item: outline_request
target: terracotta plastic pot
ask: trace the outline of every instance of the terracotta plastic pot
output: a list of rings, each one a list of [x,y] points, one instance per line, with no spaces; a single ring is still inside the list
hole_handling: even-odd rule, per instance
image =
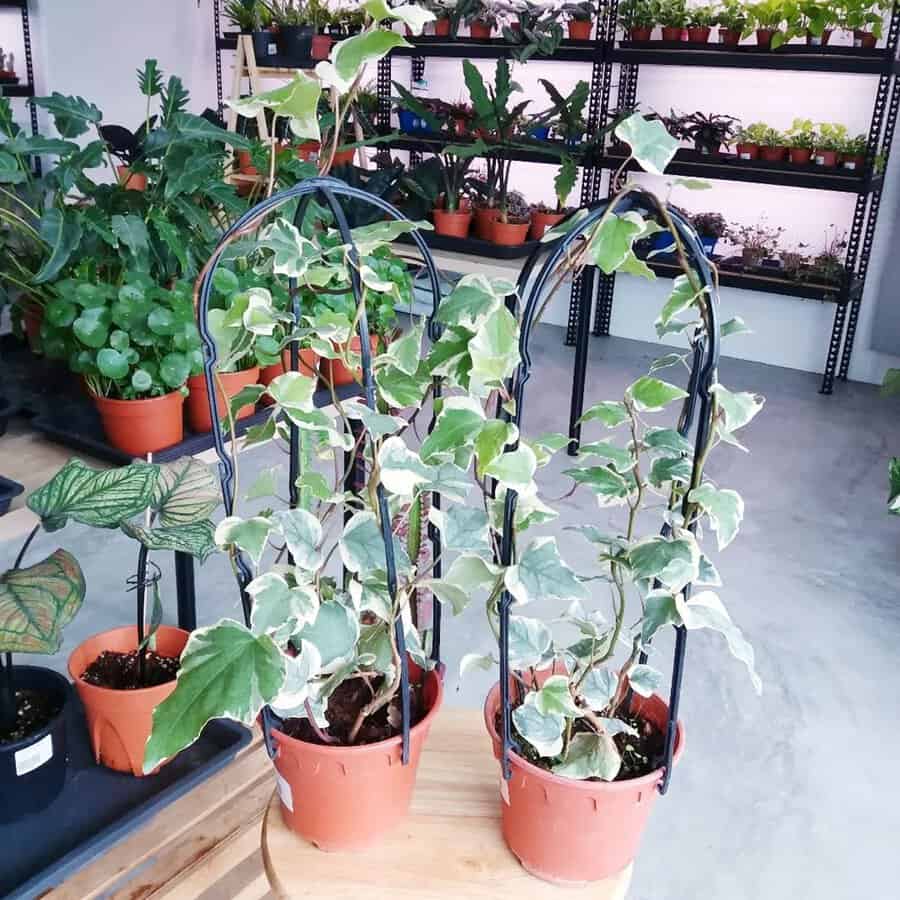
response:
[[[91,743],[96,761],[109,768],[139,777],[143,775],[144,748],[152,729],[152,711],[175,690],[176,681],[153,687],[133,690],[115,690],[89,684],[82,680],[82,674],[104,651],[129,652],[137,649],[137,634],[134,625],[129,625],[95,635],[78,646],[69,658],[68,669],[84,707]],[[177,627],[162,625],[156,633],[156,652],[162,656],[179,657],[188,639],[189,633]]]
[[[189,391],[187,402],[188,421],[192,430],[201,433],[212,431],[213,425],[208,403],[205,374],[189,377],[187,384]],[[228,402],[246,386],[259,383],[260,370],[257,366],[244,371],[231,373],[219,373],[221,388],[216,383],[217,407],[217,414],[219,422],[227,415]],[[247,404],[240,409],[236,419],[246,418],[254,413],[256,407],[252,404]]]
[[[472,218],[472,212],[461,210],[450,212],[436,208],[433,211],[434,226],[436,234],[460,238],[467,238]]]
[[[470,36],[474,39],[490,39],[492,35],[493,27],[491,24],[475,21],[470,26]]]
[[[469,130],[469,122],[464,118],[455,118],[453,121],[453,131],[456,136],[466,136]]]
[[[664,26],[662,29],[662,40],[668,42],[681,42],[683,39],[683,29],[680,27],[668,27]]]
[[[428,709],[426,716],[410,730],[409,759],[406,765],[401,764],[401,736],[372,744],[348,747],[312,744],[289,737],[277,730],[272,730],[277,751],[274,762],[277,773],[283,821],[292,831],[326,851],[359,850],[370,846],[407,816],[421,754],[432,723],[442,703],[443,687],[437,672],[424,675],[423,699]]]
[[[238,167],[240,174],[246,175],[259,176],[259,171],[252,163],[252,157],[250,151],[244,150],[240,150],[237,154]]]
[[[260,368],[259,383],[262,385],[267,386],[278,377],[284,373],[285,369],[282,361],[274,364],[266,366]],[[263,396],[259,401],[262,406],[270,406],[274,404],[274,400],[268,396]]]
[[[450,22],[449,18],[438,18],[435,23],[434,28],[434,34],[437,36],[449,36],[450,32]]]
[[[311,57],[315,60],[323,60],[328,58],[333,41],[332,35],[327,35],[317,34],[312,38],[311,47]]]
[[[41,329],[44,317],[44,306],[27,297],[20,297],[16,302],[21,310],[22,327],[26,337],[28,345],[32,352],[36,353],[41,350]]]
[[[318,377],[319,373],[320,358],[316,351],[309,348],[299,348],[298,371],[302,374],[311,377]],[[290,350],[286,347],[282,352],[282,372],[291,371],[291,365]]]
[[[504,246],[517,246],[523,244],[527,238],[530,222],[521,223],[501,222],[499,218],[494,220],[491,233],[491,241],[496,244]]]
[[[804,165],[809,164],[812,156],[812,151],[807,148],[799,148],[793,147],[789,149],[789,158],[791,163],[797,165]]]
[[[320,142],[311,140],[304,142],[297,147],[297,155],[300,160],[318,162],[321,147]]]
[[[740,143],[736,145],[736,149],[738,156],[741,160],[754,160],[759,157],[760,147],[756,144],[752,144]]]
[[[568,23],[568,29],[569,37],[574,40],[590,40],[593,27],[593,20],[586,20],[588,21],[572,19]]]
[[[526,870],[537,877],[559,884],[581,884],[611,877],[625,869],[635,857],[664,773],[662,768],[639,778],[618,782],[580,781],[558,777],[511,752],[512,777],[505,785],[505,797],[501,801],[503,835],[507,844]],[[664,731],[667,724],[668,706],[656,695],[646,699],[635,696],[631,710]],[[494,723],[500,704],[500,690],[497,682],[488,695],[484,709],[485,722],[498,760],[501,752],[501,742]],[[674,761],[678,762],[684,747],[683,727],[679,721],[676,738]]]
[[[741,37],[741,32],[737,30],[728,29],[720,27],[718,31],[719,43],[725,46],[736,46],[739,44]]]
[[[332,167],[336,167],[338,166],[352,164],[355,152],[357,152],[353,149],[344,150],[335,152],[332,162]]]
[[[629,39],[633,42],[646,42],[651,40],[652,32],[652,28],[636,27],[629,30]]]
[[[840,158],[840,164],[842,168],[854,171],[862,171],[865,162],[865,158],[863,155],[859,154],[848,155],[842,154]]]
[[[183,407],[185,398],[180,391],[174,391],[160,397],[132,400],[123,400],[94,396],[94,402],[100,415],[106,436],[114,447],[136,457],[143,457],[150,452],[155,452],[183,441]]]
[[[116,166],[117,175],[120,185],[127,190],[133,190],[141,192],[146,191],[147,181],[147,176],[140,173],[132,173],[129,167],[122,165]]]
[[[824,29],[821,36],[815,36],[808,32],[806,36],[806,42],[808,46],[827,46],[832,34],[832,29]]]
[[[825,167],[835,167],[837,164],[837,151],[817,149],[814,156],[814,160],[817,165]]]
[[[705,27],[690,27],[687,29],[688,33],[688,43],[704,44],[708,43],[712,28],[704,26]]]
[[[495,207],[477,207],[474,211],[474,229],[478,238],[485,240],[491,240],[493,231],[493,226],[499,215],[499,210]]]
[[[855,48],[868,49],[872,49],[876,47],[877,41],[876,37],[872,32],[861,30],[855,30],[853,45]]]
[[[336,387],[350,384],[357,380],[361,380],[362,374],[361,367],[354,370],[349,370],[341,359],[332,359],[322,358],[320,362],[320,370],[321,376],[326,382]],[[350,342],[350,351],[358,354],[361,349],[361,342],[358,335],[352,338]],[[373,354],[377,351],[378,341],[378,335],[370,335],[370,344]]]
[[[756,36],[757,46],[762,49],[770,49],[771,41],[775,33],[775,31],[771,29],[756,29]]]
[[[565,214],[549,213],[532,210],[531,217],[529,235],[529,239],[534,240],[540,240],[547,229],[555,225],[565,217]]]
[[[761,146],[759,149],[760,157],[763,161],[770,162],[783,162],[787,152],[785,147],[779,147]]]

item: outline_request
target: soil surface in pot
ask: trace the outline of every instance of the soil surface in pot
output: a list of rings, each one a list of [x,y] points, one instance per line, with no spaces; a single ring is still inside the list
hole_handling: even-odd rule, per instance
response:
[[[348,737],[359,713],[380,688],[383,678],[368,680],[356,677],[342,682],[328,700],[326,715],[329,725],[323,732],[336,739],[335,744],[349,746]],[[399,691],[389,703],[367,719],[358,734],[353,746],[376,743],[401,734],[401,702]],[[326,743],[319,736],[306,718],[292,718],[285,721],[282,730],[288,736],[305,742],[322,745]],[[410,688],[411,727],[421,721],[427,712],[422,701],[420,685],[413,683]]]
[[[617,717],[637,731],[637,736],[623,733],[614,736],[613,740],[622,758],[622,765],[614,781],[625,781],[652,773],[663,765],[665,754],[665,745],[664,734],[648,721],[633,715],[621,714]],[[540,757],[527,741],[522,738],[513,724],[513,735],[517,740],[521,749],[520,755],[532,764],[549,771],[561,759],[551,759]],[[577,719],[573,725],[572,734],[592,732],[585,719]],[[499,735],[501,729],[501,713],[499,709],[495,718],[495,727]],[[588,781],[598,781],[602,779],[592,778]]]
[[[139,659],[138,650],[128,652],[104,651],[82,674],[82,679],[89,684],[114,690],[133,690],[162,685],[175,680],[181,662],[178,657],[161,656],[152,651],[146,652],[144,679],[140,680]]]
[[[13,743],[21,740],[37,732],[48,724],[60,711],[62,707],[57,697],[37,691],[28,689],[15,691],[16,713],[16,723],[11,729],[0,729],[0,744]]]

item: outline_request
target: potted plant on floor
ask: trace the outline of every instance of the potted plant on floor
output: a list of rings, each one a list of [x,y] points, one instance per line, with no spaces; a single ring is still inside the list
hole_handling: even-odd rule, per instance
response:
[[[571,2],[563,5],[563,10],[568,19],[567,23],[569,38],[575,40],[590,40],[593,27],[593,18],[596,11],[596,6],[588,0],[581,0],[581,2]]]
[[[546,230],[556,225],[574,210],[565,205],[574,187],[577,177],[577,167],[574,160],[570,156],[565,156],[554,180],[554,190],[556,197],[556,204],[552,207],[548,207],[543,204],[532,205],[530,212],[530,222],[529,239],[534,240],[541,240]]]
[[[818,137],[814,123],[807,119],[795,118],[790,129],[785,133],[785,142],[789,149],[789,158],[791,163],[797,165],[806,165],[810,163],[815,145]]]
[[[742,160],[754,160],[758,158],[760,147],[770,127],[762,122],[757,122],[740,129],[737,136],[736,149],[738,158]]]
[[[784,161],[787,154],[787,150],[788,138],[776,129],[767,127],[764,133],[761,135],[759,145],[759,156],[763,161],[779,163]]]
[[[718,27],[719,43],[725,46],[737,46],[747,27],[747,10],[739,0],[726,0],[716,11],[715,23]]]
[[[498,25],[500,14],[500,6],[493,0],[476,0],[472,8],[468,10],[465,16],[465,24],[469,27],[470,35],[473,39],[483,40],[490,39],[493,31]]]
[[[690,215],[690,221],[700,239],[707,257],[712,258],[719,239],[725,236],[728,230],[727,222],[720,213],[712,211]]]
[[[868,136],[865,134],[860,134],[856,136],[845,140],[841,149],[839,160],[841,167],[848,170],[860,172],[863,170],[868,147]]]
[[[755,32],[757,45],[761,50],[775,50],[786,41],[786,33],[784,29],[788,6],[785,0],[760,0],[760,2],[748,4],[746,10],[749,17],[743,33],[744,38]]]
[[[685,36],[684,31],[688,17],[685,0],[655,0],[654,4],[655,18],[657,22],[661,27],[661,39],[666,42],[672,42],[681,43]]]
[[[656,22],[655,13],[651,0],[627,0],[620,8],[619,23],[622,27],[628,40],[632,42],[646,42],[651,40],[652,32]]]
[[[687,18],[686,22],[688,39],[688,43],[704,45],[708,43],[710,37],[712,25],[716,23],[717,12],[714,6],[708,5],[690,7],[687,11]]]
[[[814,161],[816,165],[828,168],[832,168],[837,166],[838,157],[848,137],[848,131],[846,126],[836,123],[823,123],[818,123],[814,154]]]

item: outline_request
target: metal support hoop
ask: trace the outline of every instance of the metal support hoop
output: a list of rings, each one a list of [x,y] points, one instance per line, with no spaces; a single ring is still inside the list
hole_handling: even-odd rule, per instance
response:
[[[274,195],[258,204],[246,213],[223,235],[206,265],[197,286],[197,322],[204,349],[204,371],[207,399],[213,420],[217,422],[214,371],[218,353],[207,320],[214,276],[225,250],[235,237],[257,227],[266,216],[293,200],[299,200],[297,215],[301,217],[305,207],[314,196],[322,198],[333,214],[342,242],[349,247],[351,289],[357,306],[363,381],[366,401],[371,409],[376,409],[376,395],[368,328],[358,267],[359,257],[344,210],[337,198],[342,197],[359,200],[375,206],[394,220],[411,221],[391,204],[367,192],[330,177],[314,177]],[[214,444],[219,463],[219,476],[226,516],[233,515],[234,508],[235,463],[220,428],[213,429]],[[408,763],[410,722],[408,661],[402,621],[395,622],[395,636],[401,661],[402,763]],[[396,601],[397,581],[390,513],[383,485],[377,485],[377,499],[386,560],[388,586],[392,601]],[[433,305],[428,321],[428,336],[432,342],[437,341],[442,331],[435,318],[441,295],[437,268],[422,235],[415,229],[410,233],[422,256],[432,289]],[[252,578],[252,573],[242,553],[237,551],[234,560],[245,623],[249,628],[252,604],[246,589]],[[263,707],[262,716],[264,738],[269,755],[274,758],[276,750],[270,734],[278,719],[269,707]],[[440,603],[433,597],[432,660],[440,661]],[[290,429],[290,459],[293,472],[299,453],[299,435],[296,426]],[[441,551],[440,533],[429,529],[434,558],[439,559]],[[294,323],[299,324],[300,311],[296,293],[296,281],[291,279]],[[291,367],[297,372],[299,363],[296,343],[291,343]],[[441,382],[436,377],[432,383],[435,399],[441,396]],[[291,490],[291,507],[297,504],[296,490]],[[439,507],[439,496],[433,493],[431,501]]]
[[[578,226],[546,247],[536,249],[524,266],[518,282],[519,295],[524,297],[519,346],[521,361],[507,388],[514,399],[514,415],[502,410],[498,413],[505,421],[514,423],[521,433],[525,387],[531,376],[532,364],[529,346],[536,315],[555,269],[571,247],[593,228],[610,208],[616,211],[634,209],[647,213],[659,212],[662,207],[657,197],[636,186],[615,200],[604,200],[592,206]],[[712,401],[710,389],[715,383],[720,349],[718,310],[718,292],[711,268],[696,232],[678,212],[667,207],[668,214],[685,249],[689,264],[700,280],[706,309],[704,333],[695,335],[693,342],[693,362],[688,387],[678,426],[679,433],[687,438],[696,419],[694,473],[713,425],[711,418]],[[504,590],[499,601],[501,725],[502,750],[501,765],[504,779],[512,777],[509,754],[520,749],[512,739],[511,722],[509,649],[509,619],[512,596]],[[662,778],[658,789],[663,795],[668,788],[674,752],[687,635],[684,627],[677,627]],[[517,494],[509,489],[505,496],[500,564],[508,566],[513,562],[513,536]],[[538,257],[546,249],[550,249],[526,295],[525,290],[537,265]],[[689,585],[684,589],[686,597],[690,595]]]

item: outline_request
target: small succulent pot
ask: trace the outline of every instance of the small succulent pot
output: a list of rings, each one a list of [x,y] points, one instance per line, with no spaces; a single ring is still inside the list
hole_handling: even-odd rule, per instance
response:
[[[472,219],[472,212],[464,210],[448,211],[436,207],[433,211],[434,226],[436,234],[459,238],[467,238]]]
[[[152,729],[153,710],[175,690],[176,680],[152,687],[129,690],[117,690],[88,683],[82,677],[86,669],[105,651],[128,653],[137,649],[137,634],[134,625],[118,628],[93,636],[78,646],[69,657],[68,670],[84,707],[92,749],[97,763],[112,769],[139,777],[143,776],[144,749]],[[161,625],[157,631],[155,652],[165,657],[179,657],[187,642],[190,633],[172,626]]]
[[[815,149],[814,161],[816,165],[828,168],[832,168],[837,166],[838,152],[833,150]]]
[[[772,39],[776,31],[772,29],[756,29],[755,33],[757,45],[760,49],[770,49]]]
[[[540,240],[543,236],[546,230],[553,227],[565,218],[565,213],[549,213],[538,210],[532,210],[530,223],[529,236],[529,240]]]
[[[810,163],[812,156],[812,150],[808,148],[803,148],[793,147],[789,149],[789,159],[792,164],[797,165],[807,165]]]
[[[833,32],[832,29],[824,29],[821,35],[817,36],[807,32],[806,41],[807,46],[827,46]]]
[[[577,40],[590,40],[593,27],[593,20],[582,20],[570,19],[568,23],[568,32],[570,39]]]
[[[861,154],[842,154],[839,161],[842,168],[852,171],[860,171],[863,169],[865,162],[865,157]]]
[[[491,38],[493,30],[493,26],[491,24],[479,21],[473,21],[470,27],[470,36],[474,39],[478,39],[482,40]]]
[[[147,186],[147,177],[145,174],[132,172],[128,166],[122,165],[117,165],[116,170],[119,183],[124,189],[129,190],[144,192]]]
[[[158,451],[180,443],[184,438],[183,417],[184,396],[179,389],[162,396],[143,399],[123,400],[97,396],[92,397],[100,415],[105,435],[112,446],[132,456],[145,457],[147,453]]]
[[[732,29],[723,28],[719,27],[718,31],[719,43],[724,46],[738,46],[741,38],[741,31]]]
[[[763,145],[760,149],[760,158],[766,162],[778,163],[783,162],[787,154],[787,148],[779,146],[773,147]]]
[[[0,792],[4,801],[0,804],[0,823],[7,823],[46,808],[60,793],[65,783],[67,768],[66,716],[72,697],[70,684],[63,676],[49,669],[35,666],[17,665],[12,669],[15,689],[33,691],[49,699],[59,711],[40,729],[18,740],[0,745]]]
[[[276,55],[278,50],[275,38],[274,32],[270,30],[261,30],[252,32],[252,41],[255,59],[258,64],[263,63],[271,56]]]
[[[325,382],[335,387],[348,385],[362,379],[362,370],[360,366],[353,370],[349,369],[341,359],[334,359],[322,358],[320,362],[320,370],[321,376]],[[349,342],[350,351],[359,354],[361,349],[361,341],[357,334]],[[371,350],[373,354],[377,352],[379,336],[372,334],[369,339]],[[346,345],[334,345],[342,352]]]
[[[493,227],[499,215],[499,210],[495,207],[477,207],[474,211],[474,229],[477,237],[483,240],[492,240]]]
[[[682,42],[684,38],[684,30],[680,27],[674,27],[662,26],[662,41],[667,42]]]
[[[189,391],[187,402],[187,413],[189,425],[194,432],[203,433],[211,431],[214,426],[210,413],[207,394],[205,374],[189,377],[187,384]],[[230,399],[235,396],[246,386],[259,383],[260,368],[257,366],[243,371],[230,373],[218,373],[218,379],[221,384],[214,382],[216,392],[217,408],[216,412],[219,422],[226,416]],[[238,411],[235,419],[243,419],[253,414],[255,410],[254,404],[247,404]]]
[[[700,27],[690,27],[687,29],[688,37],[688,42],[694,44],[704,44],[708,43],[711,32],[711,28],[706,26]]]
[[[629,30],[629,40],[638,43],[649,42],[652,37],[652,28],[642,27],[634,27]]]
[[[434,30],[435,36],[449,37],[450,33],[450,19],[446,17],[439,18],[435,21]]]
[[[738,158],[745,161],[754,160],[759,159],[760,148],[757,144],[747,143],[737,143],[736,148]]]
[[[334,40],[331,35],[317,34],[312,38],[311,45],[311,57],[315,60],[324,60],[328,58]]]
[[[493,223],[490,241],[498,245],[505,246],[520,246],[526,241],[530,225],[530,221],[520,222],[502,222],[498,217]]]
[[[853,44],[854,48],[863,49],[874,49],[877,44],[877,39],[873,33],[865,30],[855,30]]]

